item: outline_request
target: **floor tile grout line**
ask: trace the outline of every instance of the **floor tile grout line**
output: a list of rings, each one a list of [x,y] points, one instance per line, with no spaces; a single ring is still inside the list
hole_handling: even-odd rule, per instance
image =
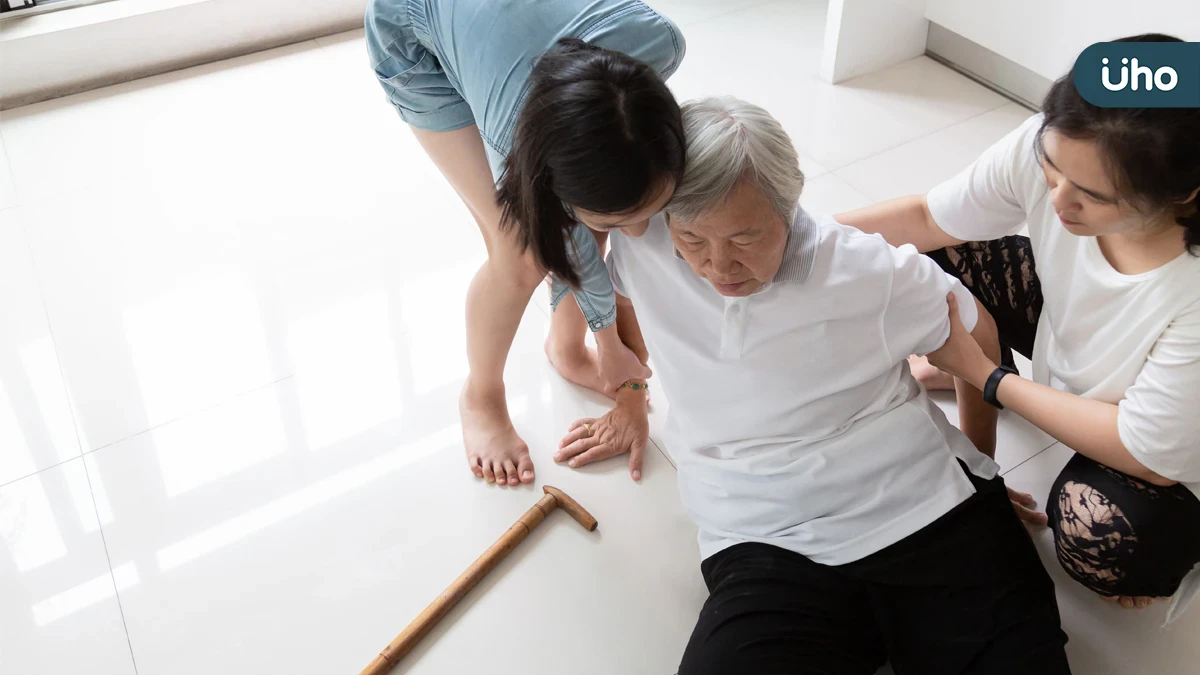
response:
[[[648,440],[672,467],[673,469],[678,470],[677,466],[672,458],[658,442],[653,437],[648,437]]]
[[[61,460],[37,470],[0,483],[0,490],[17,482],[36,476],[40,474],[62,466],[71,462],[83,459],[83,455],[80,455]]]
[[[25,219],[20,219],[18,226],[31,264],[33,276],[32,281],[37,292],[48,334],[54,351],[55,361],[59,376],[59,383],[66,402],[72,425],[72,429],[78,453],[74,456],[53,465],[59,466],[74,459],[81,459],[84,454],[84,444],[80,432],[80,428],[70,390],[66,383],[65,372],[55,332],[46,301],[46,294],[42,284],[37,257],[32,244],[32,238]],[[28,475],[35,475],[42,470],[38,470]]]
[[[114,593],[126,638],[134,674],[138,675],[138,668],[136,664],[136,659],[120,594],[105,533],[103,524],[100,520],[98,506],[86,460],[83,467],[93,504],[94,511],[101,540],[109,570]]]
[[[994,108],[989,108],[980,112],[945,126],[941,126],[934,130],[924,133],[921,135],[895,144],[881,150],[876,153],[872,153],[851,162],[847,162],[837,168],[829,169],[829,173],[837,173],[843,169],[855,165],[859,162],[864,162],[896,149],[903,148],[909,144],[918,142],[942,132],[960,125],[977,118],[981,118],[988,113],[994,113],[1005,106],[1013,103],[1009,101],[1004,101],[1004,103]],[[839,175],[842,180],[846,180],[846,183],[850,183],[846,178]],[[858,186],[853,188],[858,190]]]
[[[835,168],[827,168],[827,173],[835,173],[856,164],[919,141],[923,140],[941,132],[968,122],[1012,104],[1012,102],[1006,100],[1001,105],[982,111],[958,121],[942,126],[910,139],[885,148],[871,154],[840,165]],[[843,176],[838,176],[844,180],[853,187],[861,192],[861,190]]]
[[[112,441],[91,449],[83,451],[82,457],[127,441],[197,415],[215,410],[245,396],[273,386],[295,377],[295,374],[289,374],[275,380],[240,391],[232,393],[221,400],[212,404],[180,415],[129,435]]]
[[[539,303],[541,302],[535,304],[538,310],[548,319],[552,319],[552,311],[548,307],[548,303]]]
[[[126,639],[134,675],[138,675],[138,668],[114,570],[95,493],[86,461],[83,459],[85,454],[77,416],[66,381],[64,368],[53,326],[46,301],[46,296],[42,286],[37,257],[32,245],[32,238],[23,219],[20,227],[33,269],[33,282],[38,293],[47,330],[54,349],[56,365],[58,369],[60,384],[67,403],[72,424],[74,438],[79,454],[53,466],[57,466],[80,459],[84,473],[93,507],[93,511],[109,571],[110,579]]]
[[[1060,444],[1060,441],[1055,440],[1045,447],[1039,450],[1024,460],[1005,471],[1001,472],[1002,476],[1007,475],[1047,451],[1055,445]]]

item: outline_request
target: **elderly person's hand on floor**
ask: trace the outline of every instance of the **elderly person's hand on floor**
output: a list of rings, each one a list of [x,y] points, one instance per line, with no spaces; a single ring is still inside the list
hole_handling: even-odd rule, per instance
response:
[[[648,441],[649,429],[646,390],[623,387],[618,390],[615,407],[601,418],[585,418],[575,421],[553,457],[556,462],[566,461],[570,467],[577,468],[593,462],[629,453],[629,472],[634,481],[640,480],[645,447]]]

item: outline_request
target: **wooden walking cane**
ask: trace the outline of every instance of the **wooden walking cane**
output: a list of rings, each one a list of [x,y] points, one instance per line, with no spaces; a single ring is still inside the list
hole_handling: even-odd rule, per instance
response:
[[[544,496],[515,523],[387,646],[359,675],[387,675],[396,665],[437,623],[456,603],[505,557],[556,508],[564,510],[588,531],[595,531],[598,522],[576,501],[558,489],[550,486],[544,486]]]

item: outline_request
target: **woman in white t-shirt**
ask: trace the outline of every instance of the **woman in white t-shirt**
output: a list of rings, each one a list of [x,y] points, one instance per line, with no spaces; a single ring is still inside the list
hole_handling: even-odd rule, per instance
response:
[[[1075,580],[1126,607],[1144,607],[1155,598],[1175,595],[1174,618],[1200,587],[1200,358],[1200,109],[1119,109],[1094,107],[1077,93],[1071,72],[1052,86],[1039,113],[996,144],[960,174],[924,195],[897,199],[838,216],[840,222],[883,235],[894,245],[913,243],[965,283],[995,317],[1003,344],[1033,360],[1033,380],[994,366],[959,326],[948,344],[931,362],[967,381],[1077,452],[1055,482],[1047,503],[1059,562]],[[1123,41],[1178,41],[1163,35],[1146,35]],[[1041,516],[1019,506],[1028,521]],[[1027,222],[1030,237],[1014,236]]]

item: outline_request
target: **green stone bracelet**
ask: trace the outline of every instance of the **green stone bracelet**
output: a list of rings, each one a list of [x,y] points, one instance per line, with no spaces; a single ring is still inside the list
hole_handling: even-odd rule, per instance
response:
[[[618,388],[629,388],[634,391],[643,390],[648,390],[650,385],[646,384],[629,382],[625,382]]]

